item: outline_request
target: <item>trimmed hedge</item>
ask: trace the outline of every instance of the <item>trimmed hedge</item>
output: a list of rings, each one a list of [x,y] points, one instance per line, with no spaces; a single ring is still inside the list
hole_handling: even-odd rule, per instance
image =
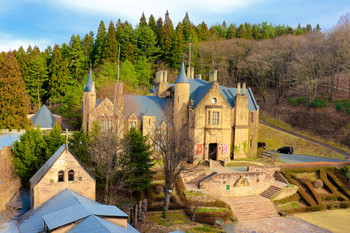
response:
[[[224,208],[212,208],[211,211],[200,212],[202,208],[197,208],[196,210],[195,217],[195,221],[201,223],[207,224],[214,225],[216,220],[219,218],[226,220],[230,219],[231,216],[232,218],[232,211],[228,209]],[[193,210],[190,208],[186,208],[185,211],[188,216],[192,216],[193,214]]]
[[[320,169],[320,177],[324,184],[330,189],[333,194],[342,198],[343,200],[348,201],[350,200],[342,194],[336,190],[336,189],[328,179],[327,177],[327,173],[325,169]]]
[[[298,193],[294,193],[293,195],[287,197],[280,200],[274,201],[272,202],[276,205],[279,205],[291,202],[300,200],[300,195]]]
[[[345,193],[346,193],[348,198],[350,197],[350,192],[346,187],[336,176],[333,172],[327,170],[327,172],[326,170],[327,174],[341,190]]]
[[[304,182],[312,193],[316,200],[318,205],[322,205],[322,198],[320,196],[315,190],[313,186],[310,182],[306,181],[307,182]]]

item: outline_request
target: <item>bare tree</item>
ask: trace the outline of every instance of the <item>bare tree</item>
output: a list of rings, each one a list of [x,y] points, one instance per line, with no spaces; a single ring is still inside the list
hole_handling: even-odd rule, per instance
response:
[[[195,140],[189,133],[188,123],[182,126],[174,125],[173,108],[173,103],[169,103],[165,106],[166,122],[162,129],[158,129],[158,132],[150,136],[151,141],[155,144],[156,151],[158,151],[161,160],[156,160],[161,168],[165,178],[165,198],[162,216],[166,218],[168,212],[171,194],[173,191],[177,180],[181,174],[193,171],[197,166],[189,163],[193,161],[195,144]]]

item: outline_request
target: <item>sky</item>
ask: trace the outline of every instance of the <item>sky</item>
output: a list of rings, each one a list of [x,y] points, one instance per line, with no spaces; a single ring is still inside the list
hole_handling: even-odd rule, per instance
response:
[[[165,11],[169,11],[170,18],[175,26],[182,20],[187,12],[192,23],[197,25],[204,21],[209,26],[219,24],[225,21],[227,25],[233,23],[237,25],[247,22],[252,24],[266,22],[277,25],[282,24],[296,27],[299,23],[303,26],[309,23],[314,27],[319,24],[323,32],[329,30],[336,25],[340,17],[350,11],[350,0],[344,0],[180,0],[174,1],[164,0],[50,0],[0,0],[0,52],[17,49],[22,45],[26,51],[28,45],[37,46],[42,50],[56,44],[69,43],[72,34],[83,36],[92,30],[96,34],[99,23],[103,19],[107,28],[111,19],[115,24],[120,17],[122,22],[127,21],[136,27],[143,11],[147,19],[152,14],[156,20],[161,16],[164,20]]]

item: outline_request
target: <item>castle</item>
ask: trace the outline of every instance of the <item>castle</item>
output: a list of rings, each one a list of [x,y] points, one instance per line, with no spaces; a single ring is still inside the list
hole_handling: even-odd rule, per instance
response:
[[[257,145],[259,110],[251,89],[244,84],[237,83],[237,88],[220,86],[217,79],[217,71],[210,71],[209,76],[209,82],[201,79],[201,75],[194,76],[193,68],[189,70],[186,77],[184,64],[182,61],[180,72],[174,84],[167,82],[167,71],[157,71],[156,76],[156,82],[150,91],[148,96],[123,95],[123,88],[121,83],[117,84],[114,98],[96,99],[96,91],[92,76],[92,71],[90,71],[87,83],[84,88],[83,105],[83,126],[85,130],[91,131],[93,122],[99,121],[102,128],[113,125],[113,116],[117,114],[124,118],[122,126],[125,130],[133,126],[142,131],[143,135],[154,135],[160,132],[166,122],[166,111],[171,101],[175,126],[180,126],[188,124],[188,133],[192,138],[196,138],[196,150],[195,159],[202,160],[227,160],[254,157],[257,152]]]

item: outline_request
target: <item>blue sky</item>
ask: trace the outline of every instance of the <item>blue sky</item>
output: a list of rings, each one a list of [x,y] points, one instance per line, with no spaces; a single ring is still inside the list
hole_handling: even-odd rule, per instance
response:
[[[175,25],[182,20],[187,11],[191,20],[195,25],[205,21],[209,27],[214,24],[221,23],[225,20],[227,24],[234,23],[238,25],[245,22],[252,23],[260,23],[264,21],[278,25],[283,24],[296,27],[299,22],[304,27],[308,22],[314,27],[318,22],[323,31],[331,29],[337,22],[340,16],[350,11],[350,0],[344,0],[190,0],[179,0],[175,1],[163,0],[126,0],[120,1],[110,0],[0,0],[0,51],[7,51],[17,49],[22,45],[26,49],[29,44],[39,46],[43,51],[48,45],[52,46],[56,43],[60,45],[64,42],[68,43],[72,34],[78,34],[82,37],[91,30],[96,33],[100,20],[104,20],[107,27],[111,19],[115,24],[119,18],[123,21],[127,20],[135,27],[144,11],[147,20],[151,13],[157,20],[160,16],[164,19],[165,11],[169,10],[171,20]]]

